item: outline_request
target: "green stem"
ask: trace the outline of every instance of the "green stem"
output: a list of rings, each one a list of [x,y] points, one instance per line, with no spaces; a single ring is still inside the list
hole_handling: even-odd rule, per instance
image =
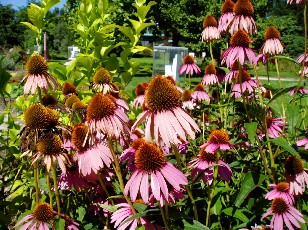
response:
[[[37,89],[40,103],[43,104],[42,96],[41,91],[42,90],[38,87]]]
[[[279,82],[279,86],[281,90],[282,89],[282,85],[281,81],[279,68],[278,61],[279,60],[275,59],[275,64],[278,78]],[[282,107],[283,117],[285,117],[285,113],[284,102],[284,96],[282,93]]]
[[[46,180],[48,188],[49,193],[49,197],[50,203],[49,201],[51,208],[53,205],[53,196],[51,188],[50,180],[50,176],[48,171],[46,167]]]
[[[191,88],[191,78],[190,73],[188,73],[189,83],[189,91]]]
[[[33,164],[34,170],[34,180],[36,192],[36,204],[39,204],[40,202],[40,194],[38,175],[38,163],[36,160]]]
[[[104,191],[108,198],[111,197],[103,181],[101,177],[101,175],[97,174],[100,184],[102,187]],[[110,199],[111,202],[114,207],[114,204],[113,199]]]
[[[247,108],[246,102],[246,98],[243,92],[242,85],[242,72],[243,70],[241,65],[238,61],[239,69],[239,73],[240,85],[240,89],[243,101],[243,103],[248,119],[250,123],[251,121],[251,120],[248,109]]]
[[[167,222],[167,220],[163,209],[159,204],[159,206],[161,213],[161,214],[164,224],[166,230],[170,230],[169,226]]]
[[[212,43],[210,40],[210,54],[212,62],[213,66],[214,65],[214,61],[212,49]]]
[[[58,215],[61,216],[61,212],[60,199],[60,195],[59,193],[57,180],[56,169],[55,169],[53,161],[51,159],[51,167],[52,175],[54,183],[55,194],[56,198],[57,207]]]

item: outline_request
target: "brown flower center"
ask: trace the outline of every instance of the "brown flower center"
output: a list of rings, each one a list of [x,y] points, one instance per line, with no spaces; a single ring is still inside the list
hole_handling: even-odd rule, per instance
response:
[[[59,117],[56,111],[52,109],[47,107],[47,109],[46,107],[49,117],[49,126],[53,127],[54,126],[58,125],[59,123]]]
[[[53,105],[57,105],[57,101],[55,97],[49,94],[44,96],[43,96],[42,100],[42,104],[45,106]]]
[[[72,105],[76,102],[80,101],[80,99],[74,94],[70,96],[66,99],[65,104],[65,106],[69,108],[72,108]]]
[[[243,29],[239,29],[238,31],[233,34],[230,40],[230,45],[234,47],[238,46],[243,47],[244,47],[248,48],[250,43],[250,37],[248,33],[244,30]]]
[[[222,130],[220,130],[216,129],[218,130],[213,130],[210,135],[209,138],[209,142],[217,144],[224,144],[229,142],[229,136],[226,131]]]
[[[95,74],[93,79],[94,83],[99,84],[107,84],[111,83],[112,77],[106,69],[102,67],[102,68],[99,69]]]
[[[243,82],[251,80],[250,74],[245,70],[242,70],[242,71],[241,75],[240,72],[238,73],[237,74],[235,78],[236,78],[236,83],[239,84],[240,84],[241,80]]]
[[[289,207],[285,200],[282,198],[275,198],[272,203],[272,209],[275,214],[279,214],[284,213],[289,209]]]
[[[136,152],[135,157],[135,164],[137,168],[143,170],[143,171],[152,172],[160,169],[166,162],[162,150],[155,144],[147,142],[146,142],[140,146]]]
[[[185,90],[182,94],[182,98],[181,96],[182,101],[187,101],[191,100],[192,96],[192,95],[191,91],[187,90]]]
[[[210,15],[206,16],[206,17],[203,22],[203,28],[210,27],[217,27],[217,22],[213,15]]]
[[[116,109],[116,106],[114,102],[107,96],[100,93],[96,94],[95,94],[91,100],[89,102],[87,109],[87,121],[89,122],[94,119],[97,120],[113,115]]]
[[[211,153],[209,153],[205,151],[206,147],[204,147],[200,150],[199,154],[200,152],[200,158],[205,161],[210,162],[216,162],[216,155]]]
[[[285,182],[279,182],[276,187],[277,190],[283,192],[284,192],[289,188],[289,184]]]
[[[135,93],[137,96],[144,95],[146,89],[143,84],[138,84],[135,90]]]
[[[134,140],[131,145],[132,148],[136,150],[143,144],[145,143],[145,140],[143,138],[139,138],[135,140]]]
[[[89,127],[83,124],[77,124],[79,125],[75,125],[71,136],[71,140],[78,152],[79,151],[83,151],[87,149],[88,149],[89,145],[88,137],[87,138],[89,132]],[[87,139],[85,142],[86,137]]]
[[[275,38],[280,40],[281,36],[280,32],[273,26],[269,26],[266,31],[264,37],[265,40],[271,39],[275,39]]]
[[[173,85],[176,85],[176,82],[172,76],[166,76],[166,79],[170,81]]]
[[[231,0],[226,0],[223,4],[221,9],[222,13],[234,12],[233,11],[233,10],[235,3]]]
[[[183,63],[186,64],[194,64],[194,58],[192,56],[188,55],[184,57]]]
[[[293,175],[301,173],[304,171],[304,165],[302,161],[298,158],[295,156],[288,156],[286,160],[285,161],[284,165],[286,173],[290,175]]]
[[[195,91],[205,91],[205,90],[204,86],[200,83],[195,87]]]
[[[253,16],[254,12],[254,9],[252,3],[251,4],[250,0],[238,0],[234,6],[233,10],[234,10],[235,15],[242,15],[249,16]]]
[[[155,75],[151,80],[145,95],[145,100],[146,106],[150,111],[154,113],[159,112],[166,110],[170,110],[178,106],[179,106],[180,93],[178,91],[174,85],[167,79],[161,75]]]
[[[203,73],[208,74],[212,74],[216,75],[216,69],[214,65],[213,64],[209,64],[205,69],[205,72]]]
[[[28,73],[28,75],[44,75],[48,74],[47,71],[48,71],[48,67],[47,63],[43,57],[37,54],[38,55],[32,55],[34,56],[30,57],[26,64],[26,69]]]
[[[54,134],[48,134],[39,141],[37,147],[37,151],[43,154],[44,155],[59,155],[62,151],[63,144],[62,141],[59,136],[58,136]]]
[[[33,215],[37,221],[46,222],[44,223],[49,222],[54,219],[54,212],[52,208],[51,208],[49,204],[45,203],[40,203],[34,208]]]
[[[72,83],[68,82],[64,83],[64,84],[62,88],[62,93],[65,95],[72,94],[76,92],[76,88]]]
[[[48,111],[43,105],[39,104],[34,104],[29,107],[24,114],[24,122],[26,126],[32,129],[41,129],[45,128],[49,126],[51,121],[50,122],[50,117],[48,113]]]
[[[239,69],[239,65],[240,65],[238,61],[235,61],[233,65],[231,66],[231,70],[234,71],[240,70]]]
[[[72,110],[77,111],[75,110],[85,109],[87,107],[85,103],[81,101],[76,101],[78,102],[73,103],[72,108]]]
[[[266,90],[266,91],[262,93],[263,97],[269,99],[271,99],[272,95],[272,92],[270,90]]]
[[[266,124],[268,129],[272,124],[273,122],[273,118],[271,117],[266,117]]]

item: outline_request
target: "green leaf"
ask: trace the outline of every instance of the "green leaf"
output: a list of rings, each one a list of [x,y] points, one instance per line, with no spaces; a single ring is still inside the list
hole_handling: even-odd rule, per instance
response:
[[[245,177],[243,181],[239,192],[236,199],[235,204],[236,207],[240,207],[240,206],[250,192],[260,185],[267,177],[265,175],[257,173],[248,172]]]
[[[301,115],[299,106],[291,104],[287,106],[287,117],[288,127],[288,131],[292,136],[294,133],[295,127],[297,123],[300,118]]]
[[[122,226],[126,223],[139,218],[142,217],[146,216],[147,211],[142,213],[138,213],[135,215],[131,216],[131,217],[126,219],[125,221],[120,224],[120,226]]]
[[[139,6],[135,5],[137,4],[133,4],[137,9],[137,13],[134,14],[138,17],[139,17],[139,20],[144,21],[145,21],[146,17],[147,14],[151,7],[157,3],[153,1],[151,1],[147,4],[149,5],[143,6],[145,5]]]
[[[118,69],[119,67],[119,59],[118,61],[117,56],[110,56],[107,60],[105,64],[105,68],[110,71],[113,71]]]
[[[12,75],[3,68],[1,64],[0,65],[0,92],[3,93],[5,89],[7,84],[12,76]]]
[[[113,206],[101,204],[97,204],[104,209],[109,210],[107,211],[114,212],[116,211],[120,208],[117,206]]]
[[[282,138],[274,138],[276,139],[272,139],[269,141],[281,147],[285,150],[293,155],[296,155],[294,156],[300,157],[297,151],[292,147],[290,145],[287,140],[286,140]]]
[[[64,230],[65,228],[65,220],[61,218],[60,220],[59,218],[59,220],[55,222],[55,226],[56,228],[54,229],[60,230]]]
[[[232,207],[227,207],[229,208],[224,209],[222,212],[229,216],[234,217],[246,223],[250,221],[249,220],[246,216],[246,215],[242,213],[239,209],[236,209]]]
[[[77,210],[76,210],[78,214],[78,216],[77,220],[81,222],[82,222],[83,219],[86,213],[86,209],[85,208],[80,206],[80,208],[79,206]]]
[[[148,206],[144,204],[138,203],[134,203],[133,205],[136,210],[140,213],[144,212]]]
[[[50,9],[51,8],[55,5],[60,3],[60,0],[46,0],[42,1],[42,4],[44,8],[44,14],[46,15],[47,13]]]
[[[292,58],[284,56],[283,56],[277,55],[279,56],[274,56],[268,59],[275,59],[286,60],[297,64],[296,60]]]
[[[50,68],[52,72],[52,76],[53,75],[62,80],[67,80],[66,74],[67,72],[67,70],[65,66],[55,62],[50,62],[48,65]]]
[[[135,42],[135,38],[133,33],[131,29],[126,27],[121,26],[117,28],[121,31],[119,32],[121,32],[129,38],[131,43],[134,43]]]
[[[244,126],[248,134],[248,137],[252,145],[254,145],[255,139],[258,136],[256,135],[257,123],[255,122],[251,122],[253,123],[244,123]]]
[[[108,7],[108,0],[99,0],[98,3],[98,10],[99,14],[103,15],[106,14]]]
[[[279,89],[281,90],[277,91],[277,94],[276,92],[268,103],[269,104],[274,101],[279,97],[287,92],[292,91],[290,90],[295,89],[293,88],[297,86],[295,85],[290,87]]]
[[[32,24],[28,22],[22,22],[20,23],[28,27],[35,35],[36,36],[40,35],[39,34],[39,29],[35,26]]]
[[[193,220],[193,224],[191,224],[185,220],[183,218],[184,230],[210,230],[210,229],[199,222],[195,220]]]
[[[35,27],[36,26],[39,30],[43,28],[44,24],[44,9],[35,4],[31,3],[28,9],[28,15],[29,19]]]

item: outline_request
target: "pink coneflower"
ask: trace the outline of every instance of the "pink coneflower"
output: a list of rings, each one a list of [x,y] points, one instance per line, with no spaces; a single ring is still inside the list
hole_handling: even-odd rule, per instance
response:
[[[232,91],[230,95],[231,97],[234,96],[235,98],[239,98],[240,97],[244,94],[246,93],[250,94],[254,93],[254,90],[258,88],[257,84],[255,80],[251,79],[250,75],[246,70],[242,70],[242,72],[238,72],[238,73],[235,78],[236,78],[236,82],[232,88]]]
[[[163,193],[162,193],[159,201],[158,201],[160,206],[163,207],[165,204],[165,200],[168,204],[172,203],[174,204],[176,203],[176,199],[184,199],[185,197],[185,195],[179,191],[176,190],[172,188],[168,194],[169,195],[168,199],[165,198]],[[149,199],[149,205],[150,205],[154,206],[156,201],[156,200],[154,196],[155,195],[151,195]]]
[[[297,63],[302,64],[303,64],[304,61],[305,63],[308,62],[308,50],[307,48],[306,53],[304,53],[301,55],[296,59]]]
[[[252,3],[248,0],[238,0],[234,6],[233,9],[234,14],[235,14],[233,19],[228,26],[230,34],[232,35],[239,30],[242,29],[244,30],[251,35],[255,34],[257,31],[257,26],[253,18],[254,10]]]
[[[280,118],[273,118],[269,116],[270,117],[266,117],[266,122],[267,126],[268,136],[271,138],[276,138],[280,137],[283,133],[283,129],[285,125],[285,119],[284,117]]]
[[[286,201],[289,203],[287,204],[294,205],[295,203],[294,195],[290,194],[289,184],[284,182],[280,182],[276,185],[277,184],[270,184],[269,187],[273,189],[266,194],[265,198],[269,200],[272,200],[276,198],[282,198]]]
[[[193,57],[189,55],[185,56],[183,60],[183,64],[180,68],[179,70],[179,74],[183,74],[185,72],[186,74],[190,74],[192,77],[192,75],[200,73],[201,71],[200,69],[195,63],[194,57]]]
[[[264,38],[266,40],[265,42],[261,48],[260,52],[268,57],[269,57],[284,53],[283,52],[283,46],[280,40],[281,36],[279,31],[273,26],[269,26],[271,27],[268,27],[265,33]]]
[[[226,0],[223,4],[221,9],[222,13],[222,14],[219,19],[218,24],[218,30],[220,33],[224,33],[227,32],[227,28],[228,28],[230,22],[233,20],[234,16],[233,10],[235,3],[231,0]]]
[[[207,15],[203,22],[203,28],[204,28],[201,35],[202,35],[202,42],[207,42],[217,40],[221,39],[220,38],[220,34],[217,28],[217,22],[213,15]]]
[[[138,84],[135,90],[136,97],[133,102],[132,105],[132,106],[136,108],[141,107],[142,107],[142,106],[144,102],[145,94],[144,96],[145,92],[146,89],[148,85],[147,83],[145,84]]]
[[[135,170],[136,167],[135,166],[134,162],[135,158],[135,154],[138,149],[141,145],[145,143],[145,141],[143,138],[139,138],[135,140],[134,140],[129,148],[125,149],[121,155],[120,155],[119,159],[121,162],[126,161],[127,161],[126,166],[127,164],[127,169],[131,171]]]
[[[104,94],[108,92],[114,92],[114,91],[118,92],[118,88],[112,83],[112,77],[110,74],[105,68],[101,67],[101,68],[97,70],[93,78],[93,89]]]
[[[289,184],[290,188],[290,193],[294,195],[302,194],[305,190],[305,189],[308,184],[308,176],[307,169],[304,168],[304,164],[303,163],[300,159],[295,156],[288,156],[284,163],[286,180]]]
[[[72,219],[67,215],[65,214],[61,214],[61,218],[65,220],[65,230],[79,230],[79,227],[78,229],[79,224]]]
[[[131,219],[134,215],[129,204],[125,203],[121,203],[116,205],[119,209],[113,213],[112,212],[111,219],[111,223],[114,223],[114,227],[118,230],[127,230],[127,229],[131,230],[135,230],[138,226],[138,222],[136,218],[135,219]],[[143,217],[140,217],[141,224],[148,230],[156,230],[156,227]],[[132,220],[127,220],[130,219]]]
[[[121,107],[116,105],[116,100],[113,96],[109,95],[105,95],[98,93],[93,96],[93,97],[89,102],[87,109],[87,122],[89,123],[90,131],[93,133],[99,131],[109,136],[117,138],[117,139],[129,136],[130,132],[126,122],[128,122],[128,116],[124,112]]]
[[[145,95],[145,108],[147,108],[137,119],[132,128],[134,130],[142,121],[146,119],[145,135],[145,139],[150,141],[155,140],[157,144],[161,145],[162,143],[166,145],[166,147],[170,147],[170,142],[176,145],[182,142],[178,139],[181,138],[186,142],[186,133],[193,139],[195,138],[195,132],[199,130],[198,126],[188,113],[183,110],[180,106],[179,100],[180,98],[180,94],[171,82],[161,75],[156,75],[151,80]]]
[[[299,4],[303,4],[306,3],[304,2],[308,0],[287,0],[287,4],[293,4],[294,3]]]
[[[76,156],[78,162],[79,172],[85,176],[90,175],[93,173],[95,174],[106,165],[109,168],[113,158],[109,148],[106,143],[102,142],[98,142],[90,138],[91,136],[89,131],[89,127],[83,124],[75,125],[73,130],[71,139],[73,143],[76,150],[75,156]]]
[[[205,69],[203,78],[202,79],[201,83],[204,85],[213,85],[219,83],[219,80],[216,74],[216,69],[214,65],[213,64],[209,64]]]
[[[262,215],[261,221],[268,216],[273,213],[273,216],[271,220],[271,226],[272,226],[274,230],[280,230],[284,229],[284,224],[290,229],[294,229],[292,225],[297,226],[295,227],[300,228],[300,226],[299,222],[304,223],[305,223],[305,220],[304,220],[302,215],[298,210],[293,207],[286,201],[282,198],[275,198],[272,202],[271,206],[263,216]]]
[[[231,67],[231,68],[230,72],[226,75],[224,80],[228,83],[230,84],[235,80],[237,75],[239,72],[239,63],[236,61]]]
[[[303,87],[299,87],[297,91],[297,93],[303,94],[307,94],[308,93],[308,89],[307,89]],[[297,88],[295,88],[293,89],[287,93],[291,96],[295,93]]]
[[[78,192],[86,189],[90,187],[88,182],[85,179],[79,172],[78,163],[74,157],[74,154],[69,154],[70,162],[71,163],[66,165],[66,173],[62,172],[58,181],[58,183],[59,189],[64,190],[72,190],[73,188]]]
[[[194,109],[195,105],[193,101],[192,94],[190,90],[185,90],[182,94],[181,98],[182,100],[182,107],[183,109],[187,109],[191,110]]]
[[[226,131],[217,129],[215,130],[213,130],[209,136],[208,142],[207,142],[199,147],[202,148],[206,148],[203,150],[210,153],[214,153],[218,150],[229,150],[231,149],[229,148],[234,146],[228,141],[230,140],[229,136]]]
[[[193,168],[192,169],[192,175],[191,173],[192,178],[199,177],[203,180],[204,183],[208,183],[211,184],[213,180],[213,165],[218,164],[218,176],[225,181],[229,182],[231,178],[232,172],[231,168],[226,163],[221,160],[217,161],[216,156],[217,158],[216,153],[210,153],[206,151],[207,146],[201,148],[200,152],[197,158],[193,160],[189,163]]]
[[[27,94],[31,91],[31,94],[35,94],[37,88],[41,88],[42,89],[47,93],[49,87],[50,89],[56,90],[58,86],[58,83],[56,79],[48,73],[48,67],[47,63],[43,57],[38,54],[35,54],[31,57],[30,57],[26,64],[26,70],[27,72],[21,82],[22,84],[26,79],[26,82],[24,88],[24,93]]]
[[[50,225],[54,230],[54,227],[52,222],[54,219],[56,214],[50,206],[49,204],[45,203],[44,203],[37,204],[32,213],[24,217],[16,224],[14,228],[24,223],[20,228],[21,229],[42,230],[48,230]]]
[[[166,161],[163,153],[161,149],[155,144],[148,142],[144,142],[138,149],[135,154],[135,164],[136,168],[130,177],[130,178],[125,187],[124,191],[126,194],[130,193],[130,197],[133,202],[135,201],[139,191],[141,196],[141,197],[145,203],[148,203],[150,195],[149,192],[149,186],[153,194],[155,198],[158,202],[161,198],[161,192],[168,202],[169,197],[170,189],[173,188],[180,191],[182,185],[187,185],[188,181],[184,174],[173,166],[172,164]]]
[[[205,90],[204,86],[203,85],[199,83],[195,88],[195,90],[192,94],[191,97],[192,95],[193,100],[197,101],[201,101],[205,100],[206,101],[210,101],[210,97]]]
[[[305,150],[308,150],[308,138],[307,137],[302,139],[301,139],[297,141],[297,146],[305,146]]]
[[[166,78],[167,79],[173,84],[180,93],[183,93],[184,91],[184,89],[180,88],[182,87],[177,86],[177,84],[175,80],[172,76],[165,76]]]
[[[247,33],[247,32],[241,29],[232,35],[232,36],[230,40],[230,47],[228,48],[222,53],[221,58],[221,62],[222,64],[226,63],[227,67],[230,68],[237,60],[242,65],[244,65],[245,60],[249,60],[251,64],[255,63],[255,58],[256,58],[253,50],[249,48],[250,41],[250,37]]]

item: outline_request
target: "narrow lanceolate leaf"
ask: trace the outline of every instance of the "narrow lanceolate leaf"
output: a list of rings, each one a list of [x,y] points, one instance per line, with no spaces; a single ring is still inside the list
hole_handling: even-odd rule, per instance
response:
[[[255,140],[255,138],[258,136],[256,135],[257,123],[255,122],[251,122],[253,123],[245,123],[244,126],[248,134],[248,137],[252,145],[254,144]]]
[[[275,144],[281,147],[285,150],[293,155],[296,155],[294,156],[300,157],[298,152],[292,147],[290,145],[287,140],[286,140],[282,138],[278,138],[274,139],[271,139],[270,141]]]
[[[269,59],[276,59],[285,60],[295,63],[297,63],[295,59],[289,57],[283,56],[277,55],[279,56],[275,56]]]
[[[240,206],[250,192],[260,185],[266,178],[266,176],[262,174],[249,172],[250,173],[247,173],[243,181],[239,192],[236,199],[235,204],[236,207],[240,207]]]
[[[277,91],[277,94],[276,92],[268,103],[269,104],[274,101],[279,97],[287,92],[288,92],[295,88],[297,85],[295,85],[290,87],[279,89],[281,90]]]
[[[225,209],[223,211],[221,211],[229,216],[234,217],[246,223],[250,221],[249,220],[246,216],[241,210],[231,207]]]
[[[184,228],[184,230],[208,230],[210,229],[199,222],[195,220],[193,220],[193,224],[191,224],[185,220],[183,220]]]
[[[292,105],[288,105],[287,109],[287,113],[288,131],[291,135],[294,135],[294,131],[297,123],[300,118],[301,115],[299,106],[298,105],[294,105],[290,104]]]

